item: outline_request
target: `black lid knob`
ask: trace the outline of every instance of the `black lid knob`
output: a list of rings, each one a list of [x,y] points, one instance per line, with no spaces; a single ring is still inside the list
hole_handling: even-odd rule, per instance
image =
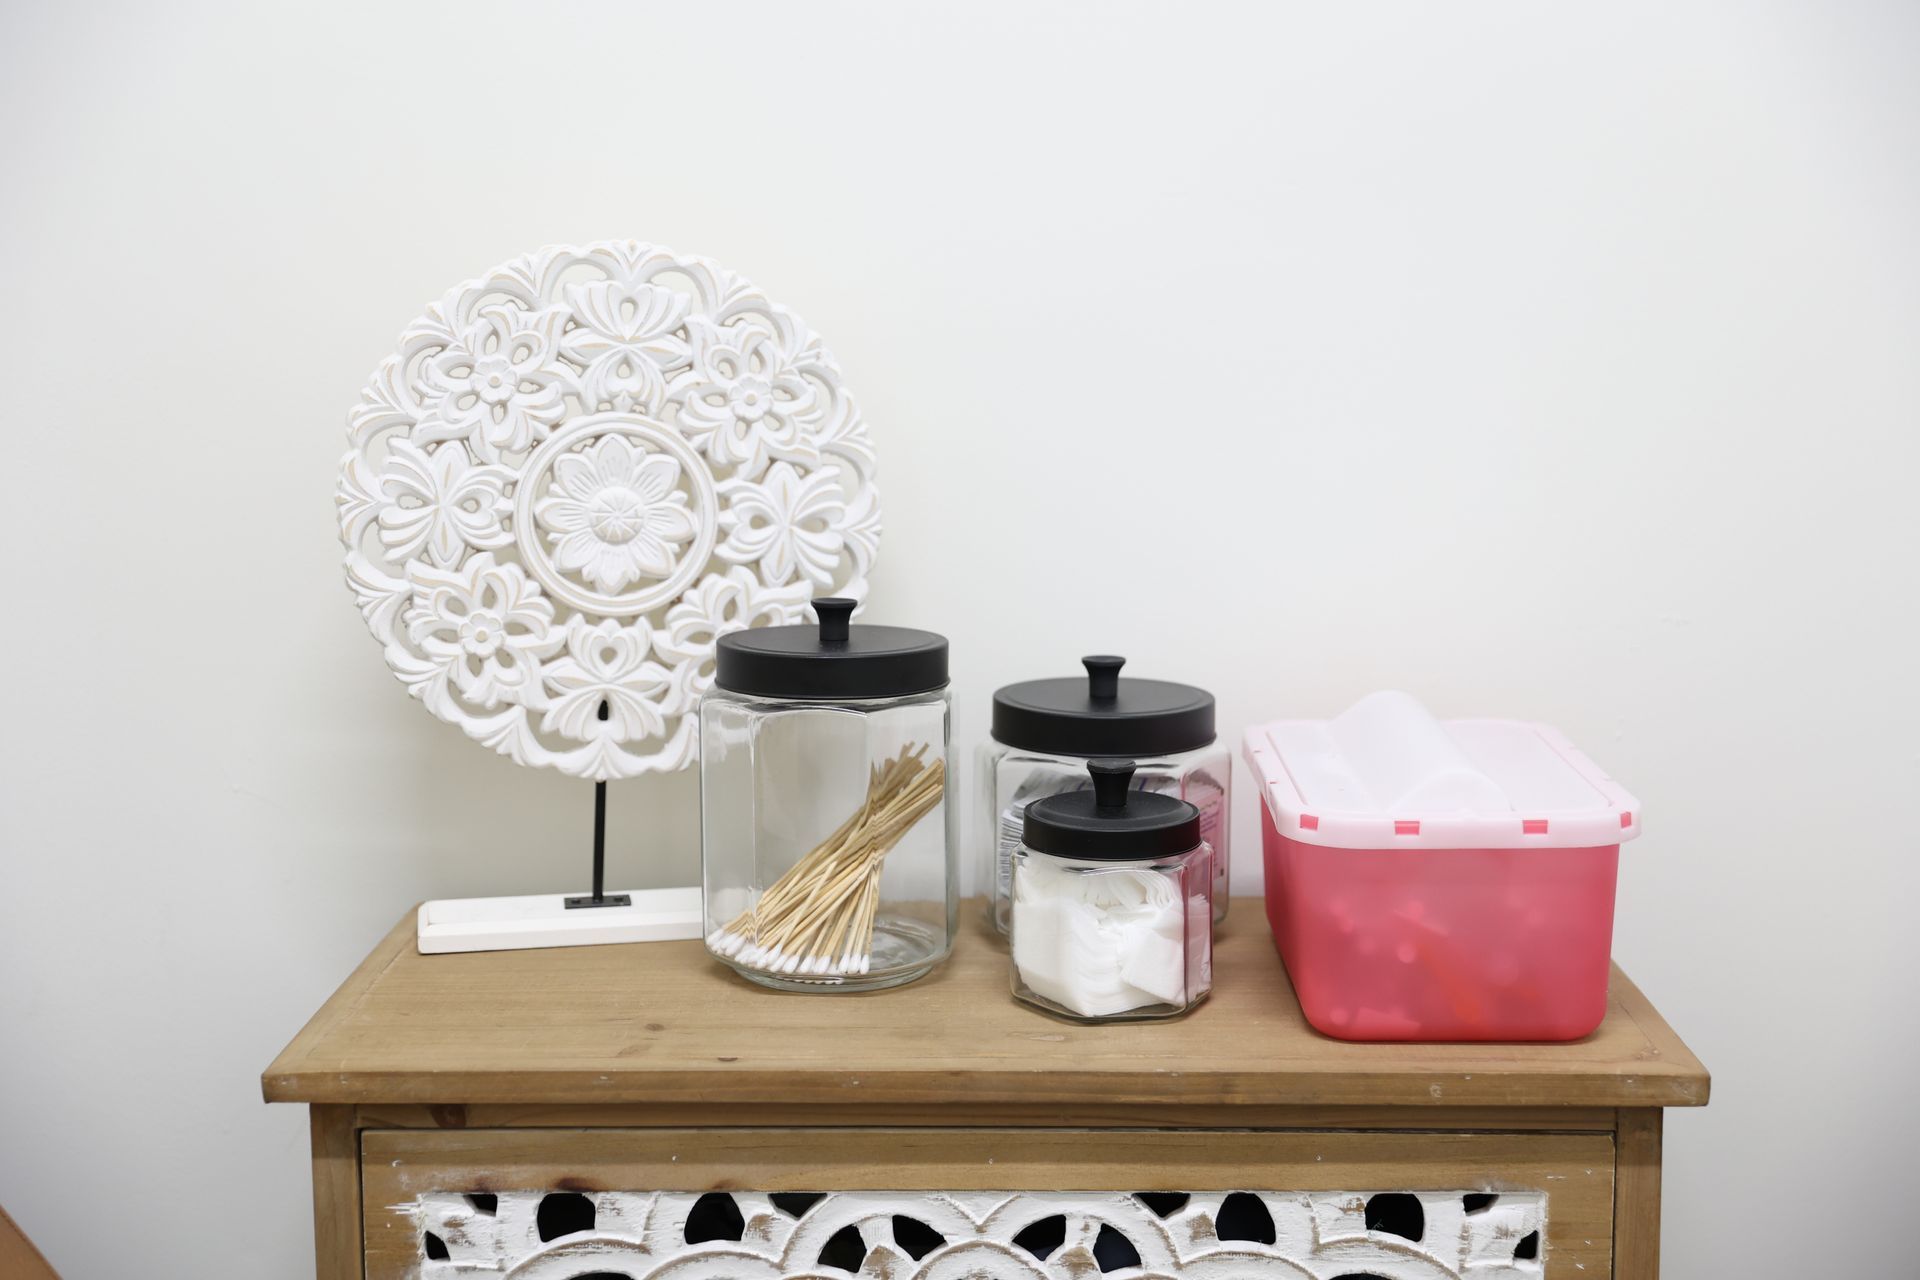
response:
[[[1096,808],[1103,812],[1117,812],[1126,808],[1132,778],[1136,770],[1135,762],[1128,760],[1097,760],[1089,763],[1088,768],[1095,797]]]
[[[1182,855],[1201,845],[1200,813],[1192,804],[1171,795],[1130,788],[1137,769],[1133,760],[1102,758],[1087,763],[1093,788],[1046,796],[1029,803],[1024,810],[1022,842],[1035,852],[1096,861],[1138,861]]]
[[[850,619],[857,602],[850,598],[832,597],[816,598],[812,603],[819,623],[819,639],[821,643],[844,643],[850,639]]]
[[[1112,655],[1091,655],[1081,659],[1088,674],[1088,696],[1094,702],[1105,702],[1117,699],[1119,690],[1119,674],[1126,661],[1124,657]]]

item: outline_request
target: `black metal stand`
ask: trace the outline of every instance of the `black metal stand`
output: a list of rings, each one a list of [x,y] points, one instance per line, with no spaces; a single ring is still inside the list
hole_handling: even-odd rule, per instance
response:
[[[625,894],[608,895],[604,893],[606,808],[607,786],[605,781],[596,782],[593,837],[592,894],[588,896],[571,896],[564,900],[565,908],[572,909],[631,905],[630,896]],[[609,704],[603,699],[598,709],[598,719],[605,722],[610,716]]]

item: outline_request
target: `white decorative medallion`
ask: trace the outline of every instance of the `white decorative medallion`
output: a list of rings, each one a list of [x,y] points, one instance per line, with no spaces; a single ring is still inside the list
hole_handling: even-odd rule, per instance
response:
[[[349,585],[393,672],[434,714],[511,759],[601,781],[684,767],[696,758],[697,699],[710,683],[716,637],[739,627],[800,622],[813,595],[864,596],[881,523],[872,450],[858,412],[819,336],[741,277],[707,260],[632,241],[605,241],[582,247],[550,246],[457,287],[409,325],[352,410],[337,496]]]

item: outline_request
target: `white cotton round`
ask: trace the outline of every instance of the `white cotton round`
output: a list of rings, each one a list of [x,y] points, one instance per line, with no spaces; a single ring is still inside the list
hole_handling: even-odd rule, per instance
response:
[[[1082,1017],[1104,1017],[1161,1004],[1186,1004],[1187,905],[1174,879],[1156,871],[1113,868],[1084,874],[1040,857],[1026,856],[1016,862],[1012,895],[1012,954],[1020,978],[1033,993]]]

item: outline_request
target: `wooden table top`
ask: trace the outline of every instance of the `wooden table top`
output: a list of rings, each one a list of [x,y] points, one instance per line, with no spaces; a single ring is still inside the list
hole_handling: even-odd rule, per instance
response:
[[[1607,1018],[1594,1035],[1568,1044],[1356,1044],[1325,1038],[1306,1024],[1269,936],[1259,900],[1243,899],[1216,937],[1215,991],[1192,1015],[1169,1023],[1085,1026],[1058,1021],[1011,1000],[1004,945],[983,922],[979,903],[965,903],[954,956],[930,977],[899,989],[858,995],[795,995],[765,990],[732,975],[695,941],[426,956],[415,949],[411,911],[266,1070],[262,1088],[268,1101],[373,1104],[704,1104],[1230,1106],[1611,1107],[1696,1106],[1708,1102],[1709,1075],[1639,990],[1615,966]]]

